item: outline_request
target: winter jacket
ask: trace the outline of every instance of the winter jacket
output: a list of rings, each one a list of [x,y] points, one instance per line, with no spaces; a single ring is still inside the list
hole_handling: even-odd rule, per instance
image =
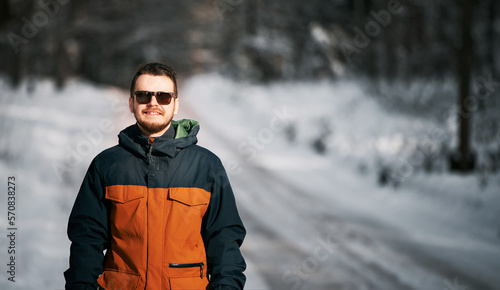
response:
[[[119,135],[119,144],[100,153],[91,163],[78,194],[69,219],[68,236],[72,243],[70,251],[70,268],[64,273],[66,280],[66,289],[96,289],[99,283],[100,289],[243,289],[245,263],[239,249],[245,236],[245,230],[236,208],[234,196],[224,169],[217,156],[196,144],[199,127],[198,122],[191,120],[172,121],[172,126],[164,136],[151,138],[142,135],[137,125],[133,125],[123,130]],[[175,138],[167,137],[169,131]]]

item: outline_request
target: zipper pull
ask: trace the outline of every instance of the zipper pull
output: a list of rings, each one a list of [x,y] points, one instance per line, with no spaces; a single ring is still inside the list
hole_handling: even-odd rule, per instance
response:
[[[150,164],[152,161],[152,154],[154,138],[149,137],[151,138],[148,139],[149,149],[147,154],[149,162]]]
[[[201,275],[200,275],[203,280],[203,268],[204,266],[203,261],[200,265],[200,269]]]

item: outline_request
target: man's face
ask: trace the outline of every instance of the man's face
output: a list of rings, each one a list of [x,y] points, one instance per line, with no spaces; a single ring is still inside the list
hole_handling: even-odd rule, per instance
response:
[[[135,95],[131,98],[129,98],[129,106],[130,110],[134,115],[137,121],[139,127],[144,135],[152,137],[157,137],[163,135],[167,130],[173,117],[178,111],[179,102],[178,98],[173,98],[169,105],[160,105],[157,101],[155,96],[153,96],[148,104],[139,104],[135,99]],[[174,92],[174,85],[170,78],[165,76],[154,76],[145,74],[139,76],[136,81],[134,91],[147,91],[156,92],[160,91],[165,92]]]

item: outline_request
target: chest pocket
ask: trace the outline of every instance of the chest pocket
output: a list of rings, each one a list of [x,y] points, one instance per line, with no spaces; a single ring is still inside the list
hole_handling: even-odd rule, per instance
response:
[[[199,242],[201,238],[200,234],[202,219],[207,209],[210,199],[210,193],[200,188],[170,188],[167,200],[170,205],[170,213],[167,225],[167,234],[171,240],[175,241],[190,242]]]
[[[135,237],[143,235],[146,229],[146,220],[145,216],[147,212],[146,205],[147,188],[145,186],[131,185],[115,185],[106,187],[106,191],[105,198],[111,201],[110,204],[110,209],[111,229],[112,235],[116,237],[123,236]]]

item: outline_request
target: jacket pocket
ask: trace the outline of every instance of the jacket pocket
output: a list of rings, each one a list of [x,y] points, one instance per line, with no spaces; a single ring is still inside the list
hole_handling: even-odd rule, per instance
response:
[[[145,225],[146,221],[145,217],[146,211],[146,201],[147,189],[145,186],[129,185],[115,185],[106,187],[106,191],[105,198],[110,201],[110,218],[113,222],[111,224],[111,231],[113,236],[118,237],[128,236],[133,237],[141,236],[145,230]]]
[[[171,205],[169,218],[167,224],[167,232],[169,236],[173,241],[192,242],[199,242],[201,238],[200,232],[202,220],[208,206],[210,199],[210,193],[200,188],[171,188],[169,190],[168,199]]]
[[[182,264],[170,263],[168,267],[178,273],[173,274],[173,277],[169,278],[171,290],[175,290],[185,289],[194,290],[203,290],[207,288],[208,284],[208,280],[204,274],[204,262],[198,263],[184,263]]]
[[[170,263],[169,266],[171,268],[176,268],[180,269],[191,268],[198,269],[199,267],[200,273],[200,278],[202,278],[203,280],[204,274],[204,263],[202,262],[198,263],[182,263],[184,264]]]
[[[147,189],[145,186],[133,185],[114,185],[106,187],[106,191],[105,198],[114,201],[118,203],[125,203],[137,199],[141,198],[146,196]]]
[[[125,289],[130,290],[139,288],[140,276],[139,274],[124,272],[116,270],[108,270],[110,269],[104,271],[102,275],[99,277],[97,281],[101,289],[110,290],[118,290]]]

